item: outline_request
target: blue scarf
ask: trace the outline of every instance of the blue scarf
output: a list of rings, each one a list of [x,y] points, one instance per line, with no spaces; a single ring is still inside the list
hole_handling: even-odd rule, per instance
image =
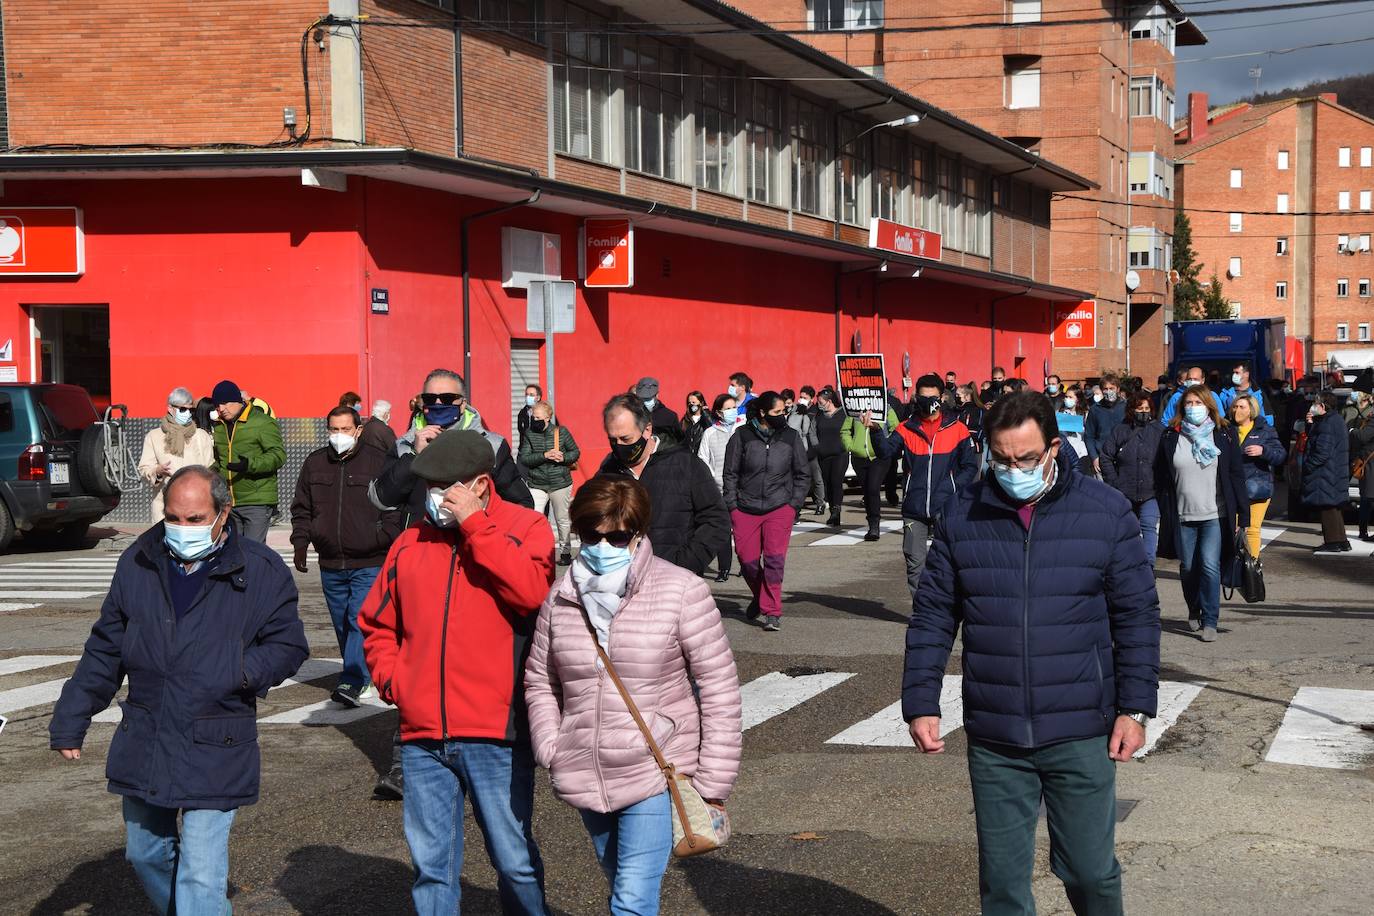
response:
[[[1197,426],[1184,418],[1181,424],[1181,430],[1190,442],[1193,456],[1200,466],[1205,468],[1212,464],[1218,457],[1219,451],[1213,440],[1214,423],[1210,418]]]

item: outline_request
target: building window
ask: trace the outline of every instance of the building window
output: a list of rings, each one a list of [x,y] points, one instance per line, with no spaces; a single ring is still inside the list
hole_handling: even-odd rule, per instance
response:
[[[1349,294],[1349,282],[1348,278],[1339,278],[1336,283],[1336,294],[1337,298],[1347,298]]]
[[[1360,167],[1371,167],[1374,163],[1374,148],[1367,147],[1361,147],[1360,154]]]
[[[1242,231],[1242,214],[1238,212],[1233,212],[1229,214],[1229,230],[1234,233],[1238,233]]]
[[[1284,193],[1277,194],[1276,203],[1276,211],[1281,214],[1289,212],[1289,195]]]
[[[1130,91],[1129,114],[1133,117],[1142,117],[1154,115],[1153,81],[1153,77],[1132,77],[1130,81]]]
[[[1010,0],[1010,22],[1014,24],[1039,22],[1041,18],[1041,0]]]
[[[1141,6],[1136,8],[1138,15],[1130,26],[1130,37],[1135,40],[1157,40],[1172,53],[1175,47],[1175,25],[1172,18],[1160,3],[1150,6]]]
[[[1129,194],[1152,194],[1171,201],[1174,196],[1173,182],[1174,170],[1174,162],[1150,151],[1131,153],[1128,166],[1129,174]]]
[[[910,160],[906,153],[906,146],[902,135],[886,132],[876,132],[873,139],[874,157],[871,179],[873,191],[873,214],[878,217],[905,224],[912,223],[910,202],[912,179],[908,166]]]
[[[1350,210],[1351,196],[1349,191],[1338,191],[1338,210]]]
[[[867,211],[868,145],[871,134],[867,133],[863,124],[849,119],[843,119],[840,123],[839,183],[840,187],[841,219],[848,224],[859,225],[866,223]]]
[[[1277,281],[1275,285],[1275,298],[1279,300],[1286,300],[1287,298],[1288,286],[1287,281]]]
[[[880,28],[883,24],[884,3],[880,0],[809,0],[808,5],[813,31],[839,31]]]
[[[1279,150],[1277,153],[1277,170],[1289,170],[1289,151],[1285,150]]]
[[[1371,190],[1361,190],[1359,193],[1359,209],[1367,211],[1371,209],[1372,198]]]
[[[1243,185],[1243,169],[1234,168],[1230,170],[1229,186],[1232,188],[1241,188]]]
[[[953,158],[939,157],[937,161],[937,173],[940,221],[939,231],[943,233],[943,245],[957,250],[963,250],[962,229],[962,198],[958,176],[958,163]]]
[[[796,98],[793,103],[791,124],[793,168],[793,206],[798,211],[818,216],[827,216],[829,210],[826,177],[828,170],[828,152],[829,146],[828,117],[822,107]]]
[[[1358,340],[1361,342],[1368,342],[1371,340],[1370,333],[1370,323],[1360,323],[1358,326]]]
[[[1040,107],[1040,80],[1041,74],[1039,58],[1008,57],[1006,61],[1005,69],[1007,82],[1006,87],[1006,106],[1011,109],[1027,109]]]
[[[990,222],[986,173],[966,166],[963,170],[963,205],[965,222],[964,241],[964,251],[971,254],[987,256],[990,250]]]
[[[1346,234],[1339,234],[1337,238],[1337,253],[1345,253],[1349,247],[1349,236]]]
[[[1286,256],[1288,253],[1288,243],[1289,241],[1287,237],[1276,238],[1276,256]]]
[[[1351,147],[1340,147],[1338,150],[1338,167],[1350,167],[1351,163]]]
[[[1349,339],[1348,328],[1348,324],[1344,323],[1338,323],[1336,326],[1336,342],[1347,342]]]
[[[1371,294],[1371,282],[1369,278],[1361,278],[1358,282],[1357,290],[1359,298],[1370,298]]]
[[[1359,250],[1363,252],[1369,252],[1371,249],[1371,234],[1365,233],[1360,235],[1360,243]]]
[[[916,225],[925,228],[938,229],[938,215],[934,189],[930,180],[930,168],[925,150],[918,146],[913,146],[909,160],[912,178],[912,216]]]
[[[1127,238],[1127,266],[1131,268],[1164,269],[1168,266],[1168,245],[1163,235],[1155,229],[1148,227],[1134,227],[1129,230]]]
[[[700,62],[701,71],[696,106],[697,150],[697,185],[703,188],[726,193],[736,193],[736,149],[737,82],[730,71],[707,62]]]
[[[674,180],[679,179],[679,145],[683,114],[683,83],[684,61],[680,50],[655,39],[644,37],[625,37],[621,43],[624,80],[624,118],[625,164],[627,168]]]
[[[1242,275],[1242,257],[1230,257],[1228,265],[1228,273],[1231,278],[1236,278]]]
[[[604,21],[570,4],[564,10],[566,28],[551,27],[549,32],[554,54],[553,79],[554,93],[553,108],[555,149],[560,152],[604,162],[612,161],[608,140],[610,87],[608,37],[596,29],[605,29]]]
[[[779,175],[783,144],[782,94],[778,88],[759,81],[754,83],[752,90],[753,96],[749,119],[745,127],[748,140],[747,191],[749,199],[762,203],[783,206],[783,185]]]

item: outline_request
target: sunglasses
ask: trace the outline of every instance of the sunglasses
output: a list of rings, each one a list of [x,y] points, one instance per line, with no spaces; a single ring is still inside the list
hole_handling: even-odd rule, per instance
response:
[[[635,536],[632,532],[619,530],[610,532],[590,532],[582,535],[580,539],[584,545],[594,545],[604,540],[614,548],[627,548]]]
[[[465,401],[465,395],[460,393],[425,393],[420,396],[422,404],[427,407],[441,405],[450,406]]]

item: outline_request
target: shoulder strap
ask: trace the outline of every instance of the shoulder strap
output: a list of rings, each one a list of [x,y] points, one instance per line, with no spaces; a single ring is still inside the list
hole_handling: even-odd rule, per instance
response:
[[[595,646],[600,660],[617,690],[620,694],[636,724],[643,734],[656,762],[672,783],[675,767],[665,759],[649,728],[640,713],[630,693],[623,683],[601,643],[586,611],[585,607],[580,607],[581,615]]]

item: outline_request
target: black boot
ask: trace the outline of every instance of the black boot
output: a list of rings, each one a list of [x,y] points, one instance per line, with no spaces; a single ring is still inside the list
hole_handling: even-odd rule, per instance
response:
[[[828,527],[840,527],[841,523],[840,514],[838,511],[833,511],[829,517],[827,523]]]
[[[877,542],[880,538],[880,532],[879,523],[875,522],[870,522],[868,531],[864,536],[864,540],[868,542]]]

